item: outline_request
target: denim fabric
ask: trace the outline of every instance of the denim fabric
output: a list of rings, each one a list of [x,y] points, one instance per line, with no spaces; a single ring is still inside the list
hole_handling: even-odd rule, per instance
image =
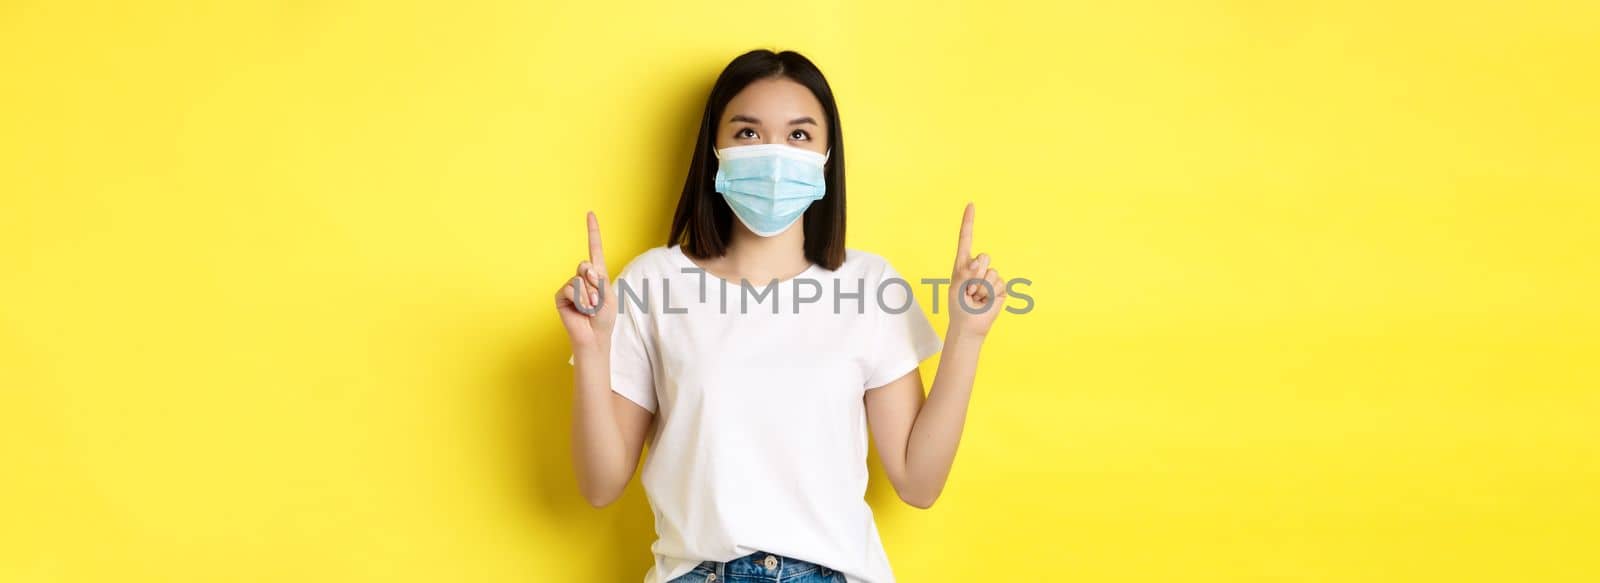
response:
[[[822,565],[767,552],[757,552],[726,562],[704,561],[690,572],[672,580],[667,583],[846,583],[844,574]]]

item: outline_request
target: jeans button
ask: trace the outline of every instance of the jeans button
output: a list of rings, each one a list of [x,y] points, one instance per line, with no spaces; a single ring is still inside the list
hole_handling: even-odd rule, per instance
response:
[[[711,573],[707,575],[706,580],[707,583],[714,583],[718,578],[715,573]]]
[[[766,556],[763,565],[768,569],[773,569],[777,568],[778,564],[778,558],[774,555],[770,554]]]

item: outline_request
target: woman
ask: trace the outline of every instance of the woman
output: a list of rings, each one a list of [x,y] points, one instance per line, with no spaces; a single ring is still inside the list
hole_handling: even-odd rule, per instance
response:
[[[910,285],[881,257],[845,247],[844,153],[837,108],[829,85],[817,67],[798,53],[754,50],[731,61],[712,88],[668,242],[629,261],[612,286],[594,213],[588,213],[589,256],[554,297],[573,350],[575,377],[573,453],[580,489],[593,506],[603,507],[620,496],[632,476],[647,436],[651,447],[640,476],[655,517],[654,563],[644,583],[742,581],[891,583],[894,579],[865,496],[868,422],[886,474],[901,499],[921,509],[931,506],[946,482],[957,450],[982,343],[1007,295],[986,254],[970,257],[973,207],[964,210],[948,296],[951,318],[942,343],[910,293]],[[942,348],[940,366],[926,401],[917,364]]]

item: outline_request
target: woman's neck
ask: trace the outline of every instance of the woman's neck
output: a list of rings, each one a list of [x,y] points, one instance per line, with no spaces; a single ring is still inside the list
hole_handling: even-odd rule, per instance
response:
[[[750,281],[752,285],[761,285],[773,279],[784,280],[797,276],[811,265],[804,252],[804,225],[798,221],[783,233],[770,237],[760,237],[736,220],[735,227],[727,252],[713,267],[724,273],[712,273],[731,281],[736,281],[741,278]]]

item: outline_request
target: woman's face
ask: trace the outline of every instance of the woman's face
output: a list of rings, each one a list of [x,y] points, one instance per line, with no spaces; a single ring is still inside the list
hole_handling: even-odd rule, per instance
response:
[[[716,144],[717,149],[737,146],[761,144],[784,144],[825,154],[828,149],[827,121],[820,102],[805,86],[785,77],[760,79],[747,86],[728,103],[719,121]]]

